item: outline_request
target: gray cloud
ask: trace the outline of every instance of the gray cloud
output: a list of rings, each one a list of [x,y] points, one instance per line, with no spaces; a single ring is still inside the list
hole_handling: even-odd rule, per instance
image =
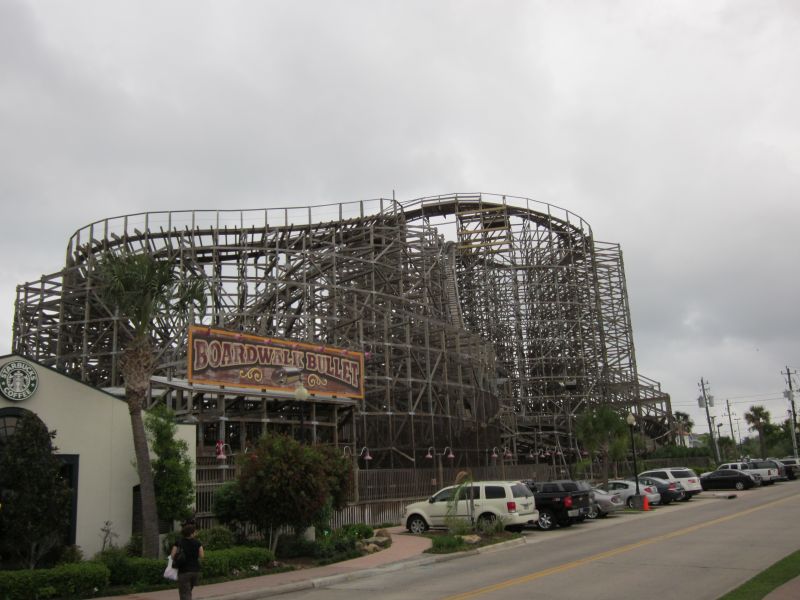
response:
[[[302,205],[397,195],[401,198],[458,191],[486,191],[528,196],[570,209],[590,222],[598,239],[620,242],[625,255],[640,371],[660,380],[678,405],[695,400],[698,377],[709,376],[718,393],[736,396],[781,390],[780,368],[800,362],[796,314],[800,161],[798,95],[800,7],[788,2],[565,2],[542,4],[511,2],[227,2],[61,2],[3,0],[0,7],[0,189],[5,225],[0,247],[6,258],[0,290],[0,347],[9,349],[14,285],[60,268],[68,236],[78,227],[103,217],[148,210]]]

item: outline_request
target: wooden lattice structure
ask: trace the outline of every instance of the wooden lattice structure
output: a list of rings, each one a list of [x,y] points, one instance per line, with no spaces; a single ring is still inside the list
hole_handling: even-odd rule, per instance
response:
[[[102,252],[140,251],[174,263],[182,273],[206,280],[209,312],[178,321],[161,320],[156,329],[156,346],[161,348],[151,399],[199,419],[198,456],[211,456],[219,439],[238,452],[266,429],[286,432],[313,443],[330,443],[357,450],[366,446],[374,458],[369,468],[405,468],[424,465],[430,446],[436,455],[449,446],[455,455],[454,465],[486,465],[493,447],[513,449],[514,461],[537,461],[546,454],[578,452],[572,429],[575,416],[588,406],[606,402],[640,415],[643,431],[655,439],[669,432],[669,397],[637,373],[620,246],[596,242],[587,223],[569,211],[524,199],[471,194],[425,198],[403,203],[385,199],[301,208],[140,213],[98,221],[77,231],[69,241],[64,269],[18,287],[14,328],[14,351],[103,389],[121,386],[118,356],[129,331],[126,322],[99,300],[92,273]],[[191,321],[224,329],[348,348],[367,353],[364,401],[332,398],[296,399],[269,393],[191,385],[186,379],[186,334]]]

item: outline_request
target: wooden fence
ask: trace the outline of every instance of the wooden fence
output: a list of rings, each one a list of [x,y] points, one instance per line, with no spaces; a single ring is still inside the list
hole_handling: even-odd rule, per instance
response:
[[[429,469],[357,470],[354,474],[354,486],[350,493],[348,505],[332,517],[332,525],[337,527],[345,524],[363,522],[373,525],[400,522],[406,504],[428,497],[442,487],[454,483],[458,475],[463,469],[449,468]],[[225,483],[235,479],[237,468],[232,465],[206,466],[198,468],[196,487],[196,518],[201,528],[214,525],[213,500],[216,490]],[[551,465],[513,465],[474,468],[470,470],[474,480],[513,480],[524,479],[545,480],[566,475]]]
[[[332,516],[332,526],[339,527],[346,524],[362,522],[374,525],[401,522],[406,504],[428,497],[441,488],[454,483],[462,469],[445,467],[441,468],[376,470],[359,469],[354,472],[354,484],[346,507]],[[598,464],[590,465],[581,470],[567,471],[565,467],[541,464],[476,467],[469,470],[474,480],[509,480],[532,479],[538,481],[568,478],[598,480],[601,472]],[[236,478],[237,470],[235,462],[221,465],[210,464],[198,466],[196,489],[196,517],[201,528],[211,526],[215,521],[212,508],[214,494],[221,485]],[[707,457],[642,460],[637,464],[640,472],[654,467],[689,466],[707,466],[711,463]],[[611,465],[610,477],[629,477],[633,472],[632,462],[623,461]]]

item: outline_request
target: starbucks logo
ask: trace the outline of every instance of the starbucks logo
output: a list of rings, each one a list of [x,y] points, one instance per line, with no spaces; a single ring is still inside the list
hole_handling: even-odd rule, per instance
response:
[[[14,401],[23,401],[28,399],[36,392],[38,385],[38,375],[34,369],[28,363],[21,361],[12,361],[4,365],[0,371],[0,393],[8,399]]]

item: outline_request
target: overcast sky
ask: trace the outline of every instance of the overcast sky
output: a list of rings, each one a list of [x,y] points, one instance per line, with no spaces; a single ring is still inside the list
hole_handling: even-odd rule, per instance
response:
[[[482,191],[524,196],[568,208],[590,223],[598,239],[622,244],[640,373],[661,381],[676,409],[691,413],[699,431],[708,430],[696,401],[700,376],[709,380],[719,416],[726,397],[739,417],[755,402],[768,407],[776,421],[787,417],[782,368],[800,366],[800,277],[800,1],[710,1],[396,1],[243,2],[82,0],[73,2],[0,0],[0,198],[3,207],[0,354],[10,351],[15,285],[61,269],[68,237],[81,226],[104,217],[152,210],[294,206],[396,196],[400,199],[455,192]]]

